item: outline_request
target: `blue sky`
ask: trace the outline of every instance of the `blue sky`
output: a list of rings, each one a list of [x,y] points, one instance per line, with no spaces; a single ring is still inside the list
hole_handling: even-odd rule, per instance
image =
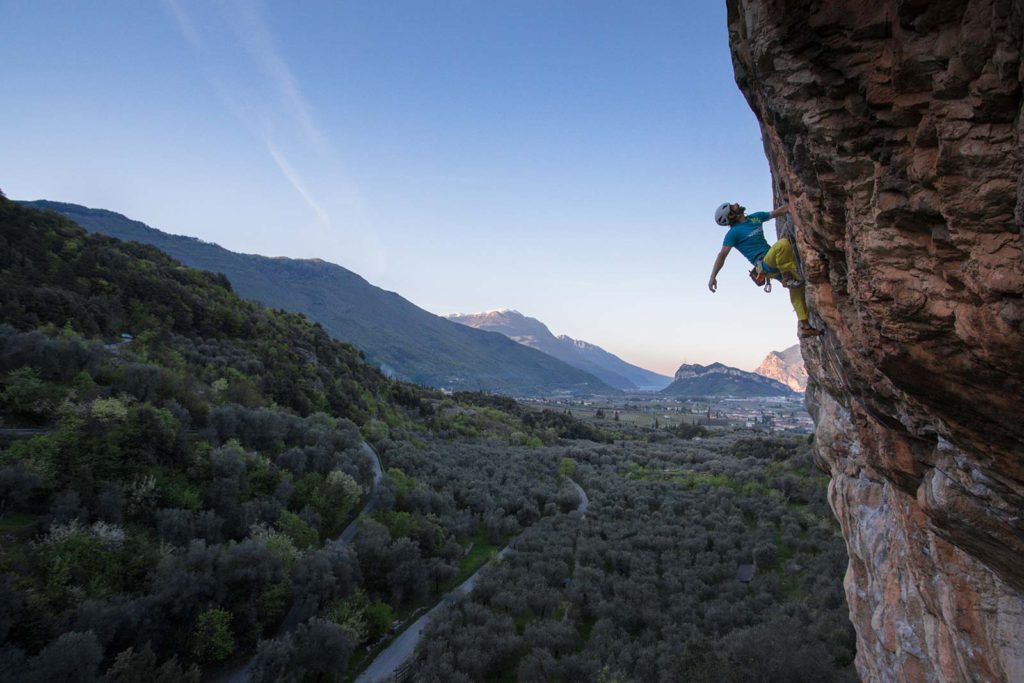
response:
[[[784,289],[767,296],[748,282],[743,257],[732,254],[712,296],[705,286],[724,231],[711,220],[717,204],[734,199],[755,210],[771,208],[770,182],[756,121],[733,82],[723,3],[581,0],[286,2],[74,2],[0,0],[0,58],[5,66],[5,105],[0,110],[0,186],[10,198],[59,200],[114,210],[168,232],[197,236],[240,252],[329,259],[435,313],[514,308],[546,322],[553,331],[596,343],[630,361],[669,374],[682,362],[721,362],[752,370],[767,353],[796,343],[796,322]]]

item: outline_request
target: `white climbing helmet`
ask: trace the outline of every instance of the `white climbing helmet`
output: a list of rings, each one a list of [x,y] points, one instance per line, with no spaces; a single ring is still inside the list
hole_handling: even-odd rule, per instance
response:
[[[722,226],[729,226],[730,224],[729,217],[732,205],[729,203],[724,203],[718,207],[715,212],[715,222]]]

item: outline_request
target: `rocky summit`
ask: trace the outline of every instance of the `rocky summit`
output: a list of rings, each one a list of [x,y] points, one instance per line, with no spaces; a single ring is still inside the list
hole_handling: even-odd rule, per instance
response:
[[[870,681],[1024,681],[1024,526],[1020,520],[1024,502],[1024,353],[1024,261],[1022,257],[1021,94],[1024,9],[1009,0],[850,3],[837,0],[728,0],[729,32],[737,82],[759,120],[779,199],[790,202],[793,234],[805,269],[812,318],[827,331],[821,339],[803,341],[819,461],[831,474],[830,502],[842,526],[850,556],[845,588],[858,638],[857,668]]]
[[[807,374],[801,353],[799,345],[794,345],[782,351],[771,351],[754,372],[765,377],[773,379],[786,385],[795,392],[801,393],[805,392],[807,383]]]
[[[793,392],[785,385],[773,379],[725,365],[721,363],[714,363],[707,366],[696,364],[684,364],[676,371],[673,383],[660,392],[667,395],[683,397],[711,397],[715,396],[752,397],[793,396]]]
[[[500,333],[519,343],[547,354],[571,366],[590,374],[610,386],[623,391],[657,391],[672,383],[670,378],[631,364],[597,345],[563,335],[555,336],[543,322],[512,309],[500,309],[476,314],[448,314],[447,319],[472,328]]]

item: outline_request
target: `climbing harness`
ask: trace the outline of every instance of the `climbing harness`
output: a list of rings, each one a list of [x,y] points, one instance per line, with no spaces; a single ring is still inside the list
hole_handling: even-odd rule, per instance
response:
[[[753,269],[749,273],[750,278],[758,287],[762,287],[766,293],[771,293],[771,279],[775,278],[779,279],[784,288],[796,288],[804,286],[804,282],[799,278],[795,278],[787,272],[783,272],[779,269],[771,267],[765,263],[762,256],[757,261]]]
[[[758,266],[756,266],[749,271],[749,275],[754,284],[764,289],[766,293],[771,293],[771,284],[770,280],[764,272],[760,270]]]
[[[749,273],[751,280],[759,287],[763,288],[766,293],[770,293],[772,289],[771,278],[777,275],[780,271],[764,263],[762,255],[757,261],[754,267]]]

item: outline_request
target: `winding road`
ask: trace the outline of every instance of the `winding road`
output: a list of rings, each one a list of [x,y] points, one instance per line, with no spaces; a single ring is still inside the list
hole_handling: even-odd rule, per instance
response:
[[[369,444],[363,442],[360,447],[363,453],[371,460],[373,467],[373,481],[367,502],[356,517],[341,533],[334,541],[347,544],[351,542],[357,531],[360,518],[375,509],[377,498],[376,492],[384,477],[382,466],[379,457]],[[302,614],[302,600],[293,598],[289,610],[277,631],[274,637],[279,638],[291,633],[299,624]],[[218,679],[227,683],[250,683],[252,679],[251,667],[253,659],[250,659],[244,666],[225,675]]]
[[[470,592],[477,582],[481,574],[491,563],[486,563],[462,583],[448,593],[440,602],[418,619],[385,648],[356,679],[355,683],[378,683],[387,680],[412,656],[426,626],[435,617],[439,611],[454,602],[457,598]],[[589,500],[584,490],[571,478],[566,477],[581,499],[575,510],[585,517],[589,504]],[[519,536],[517,536],[504,548],[498,553],[497,558],[501,559],[513,549]]]
[[[373,481],[370,495],[368,501],[359,514],[342,532],[336,540],[345,543],[350,543],[356,534],[360,518],[364,515],[371,512],[375,509],[377,500],[375,493],[378,487],[383,480],[384,476],[381,463],[379,458],[375,451],[365,442],[362,442],[361,448],[366,456],[369,457],[373,465]]]
[[[583,488],[579,484],[569,477],[565,477],[576,491],[580,498],[580,502],[576,510],[581,513],[581,517],[586,515],[589,504],[589,500]]]

